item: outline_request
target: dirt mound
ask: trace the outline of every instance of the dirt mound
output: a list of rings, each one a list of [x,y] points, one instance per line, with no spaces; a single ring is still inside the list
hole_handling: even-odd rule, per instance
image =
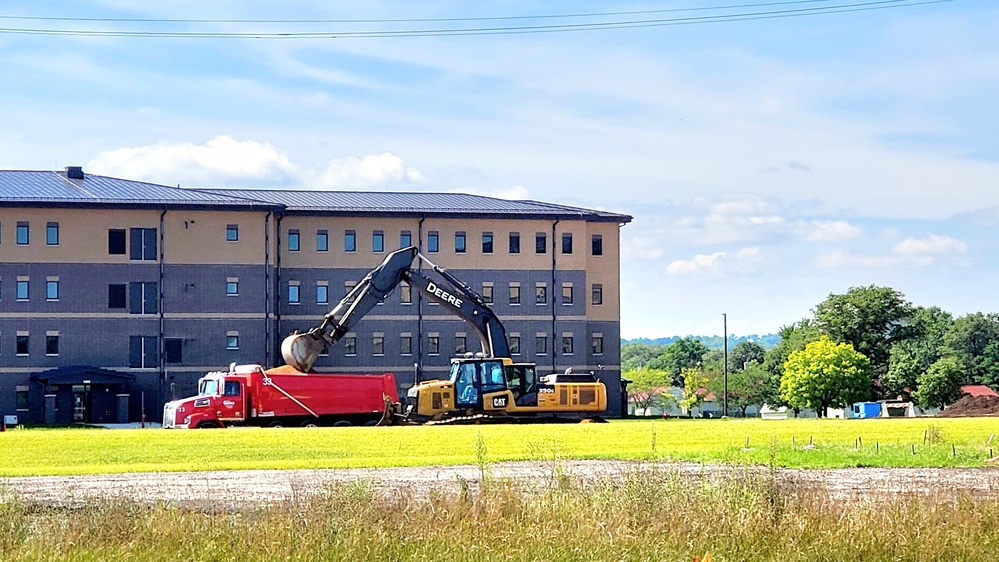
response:
[[[976,396],[966,395],[939,414],[938,417],[966,417],[989,416],[999,416],[999,396]]]
[[[304,374],[303,372],[298,370],[291,366],[287,365],[283,365],[266,370],[265,373],[269,375],[272,374]]]

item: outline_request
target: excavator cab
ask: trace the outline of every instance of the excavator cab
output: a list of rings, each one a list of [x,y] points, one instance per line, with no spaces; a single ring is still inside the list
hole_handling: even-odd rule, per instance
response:
[[[504,375],[504,365],[499,359],[455,359],[451,366],[450,382],[454,384],[457,408],[482,409],[482,395],[505,390],[507,386]]]

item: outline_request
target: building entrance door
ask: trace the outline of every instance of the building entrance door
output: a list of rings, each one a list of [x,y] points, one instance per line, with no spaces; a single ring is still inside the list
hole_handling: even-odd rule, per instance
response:
[[[73,422],[81,422],[85,423],[89,421],[90,389],[90,385],[72,385],[73,401]]]

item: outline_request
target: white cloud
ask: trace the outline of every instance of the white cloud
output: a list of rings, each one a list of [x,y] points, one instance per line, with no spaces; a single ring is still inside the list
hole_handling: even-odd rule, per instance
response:
[[[961,264],[958,256],[967,252],[967,244],[952,237],[929,234],[923,238],[908,238],[894,245],[887,255],[861,255],[838,249],[822,255],[817,261],[820,266],[830,268],[848,267],[879,268],[911,267],[922,268],[939,265],[944,262]]]
[[[919,239],[910,237],[898,243],[892,248],[892,252],[898,255],[928,257],[934,255],[945,254],[964,254],[967,250],[967,245],[963,242],[948,236],[941,236],[932,234],[928,234],[925,238]]]
[[[284,154],[269,144],[252,141],[241,141],[225,135],[218,135],[202,145],[189,143],[177,144],[160,144],[131,148],[121,148],[100,153],[86,165],[86,169],[94,173],[168,184],[182,183],[186,185],[227,185],[233,180],[282,180],[294,172],[295,168]]]
[[[732,253],[721,251],[708,254],[699,254],[688,260],[674,260],[666,268],[667,273],[671,275],[694,275],[709,272],[718,271],[722,269],[731,270],[752,271],[761,260],[762,254],[758,247],[747,247]]]
[[[846,221],[838,220],[827,221],[823,220],[812,220],[802,224],[806,240],[816,242],[825,242],[846,240],[859,237],[863,234],[863,229]]]
[[[714,269],[717,265],[719,260],[727,256],[726,252],[717,252],[710,254],[696,254],[692,260],[676,260],[670,263],[667,267],[667,273],[674,275],[682,275],[697,274],[709,269]]]
[[[288,159],[283,152],[270,144],[249,140],[238,140],[226,135],[219,135],[203,144],[186,143],[174,144],[163,143],[147,146],[121,148],[100,153],[86,165],[86,169],[93,173],[172,185],[215,187],[250,187],[332,189],[372,189],[390,187],[403,183],[427,183],[427,179],[418,168],[407,166],[400,156],[388,152],[359,156],[350,156],[331,160],[323,170],[302,168]]]
[[[389,186],[400,183],[427,183],[426,179],[418,169],[407,166],[400,156],[386,152],[380,154],[368,155],[360,157],[354,156],[332,160],[325,170],[311,178],[310,186],[319,189],[369,189]]]
[[[473,187],[468,187],[451,190],[452,192],[472,194],[509,200],[524,200],[529,198],[529,191],[523,185],[514,185],[507,188],[492,190]]]
[[[621,235],[623,236],[620,250],[622,262],[637,264],[641,264],[662,258],[665,254],[664,247],[661,240],[655,235],[649,236],[634,230],[629,231],[627,230]]]

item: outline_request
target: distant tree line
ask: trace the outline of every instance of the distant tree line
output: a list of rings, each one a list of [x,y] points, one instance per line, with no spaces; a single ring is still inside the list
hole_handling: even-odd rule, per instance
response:
[[[636,343],[662,347],[673,343],[681,339],[688,339],[692,338],[697,340],[704,344],[708,349],[723,349],[724,336],[680,336],[664,337],[652,339],[648,338],[621,339],[622,345],[630,343]],[[728,334],[728,345],[730,349],[742,342],[752,342],[760,344],[765,349],[769,349],[778,344],[781,338],[779,334],[752,335],[740,336]]]
[[[728,398],[731,412],[733,406],[743,413],[752,405],[786,406],[796,411],[810,407],[824,416],[828,408],[844,408],[857,401],[892,399],[915,400],[922,408],[942,407],[959,399],[961,385],[978,384],[999,389],[999,315],[977,312],[956,318],[937,307],[913,306],[898,290],[873,285],[850,288],[845,294],[831,294],[814,308],[811,316],[781,328],[771,346],[749,338],[730,343],[728,358]],[[694,404],[707,392],[713,392],[722,401],[723,379],[722,337],[716,347],[707,345],[702,338],[689,336],[662,343],[631,340],[622,346],[622,376],[633,381],[628,390],[634,399],[641,398],[641,407],[667,403],[673,398],[663,390],[672,385],[683,389],[683,405]],[[696,385],[687,384],[689,377],[696,377]]]

